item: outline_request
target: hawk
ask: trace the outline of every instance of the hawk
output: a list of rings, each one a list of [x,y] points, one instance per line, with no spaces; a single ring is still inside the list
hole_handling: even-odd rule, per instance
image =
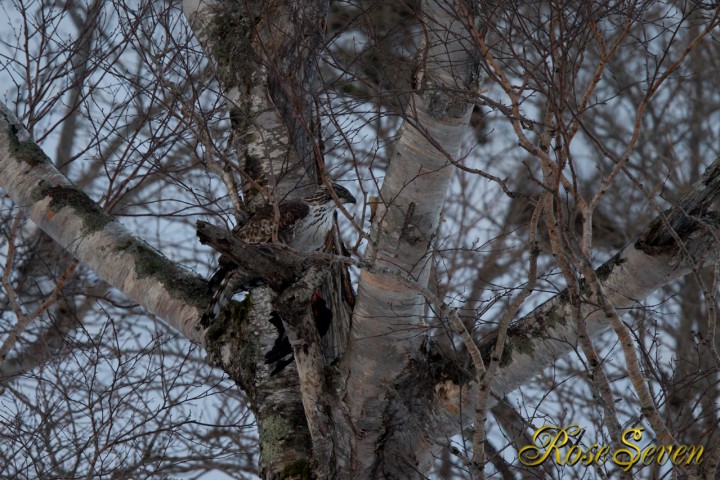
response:
[[[336,204],[327,188],[323,184],[311,196],[298,200],[289,200],[278,205],[279,215],[277,227],[278,240],[296,250],[302,252],[310,252],[318,250],[323,246],[327,235],[333,224],[333,218]],[[233,232],[241,240],[247,243],[259,244],[271,242],[273,229],[275,225],[275,212],[272,204],[258,209],[245,225],[233,228]],[[352,194],[345,188],[337,184],[332,183],[333,190],[338,199],[344,204],[357,202]]]
[[[334,213],[337,205],[330,192],[325,186],[321,185],[310,196],[300,199],[284,201],[278,204],[279,216],[276,221],[274,205],[267,205],[257,210],[247,223],[233,227],[232,234],[246,243],[257,244],[272,242],[273,229],[277,227],[277,237],[279,241],[300,252],[306,253],[319,250],[324,244],[327,235],[333,225]],[[225,255],[221,255],[218,268],[209,281],[210,287],[214,292],[212,300],[203,318],[203,324],[208,325],[219,313],[236,292],[248,284],[249,279],[233,260]],[[333,182],[332,187],[336,197],[344,204],[355,203],[356,199],[347,189]]]

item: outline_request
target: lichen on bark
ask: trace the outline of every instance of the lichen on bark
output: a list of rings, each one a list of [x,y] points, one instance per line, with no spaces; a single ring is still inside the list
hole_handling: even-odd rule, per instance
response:
[[[245,10],[238,4],[234,2],[222,2],[217,8],[210,28],[209,35],[212,44],[213,56],[218,66],[218,77],[225,87],[237,87],[244,86],[243,92],[250,88],[252,76],[256,68],[254,51],[252,45],[252,38],[256,25]]]
[[[242,301],[230,301],[223,309],[207,330],[205,337],[209,363],[223,368],[248,394],[252,398],[255,393],[254,384],[257,360],[261,355],[257,336],[253,330],[249,318],[254,308],[252,294],[248,294]]]
[[[298,460],[287,465],[280,473],[278,479],[281,480],[291,479],[296,480],[308,480],[312,479],[311,467],[309,462],[305,460]]]
[[[82,234],[89,234],[103,229],[106,225],[115,220],[112,216],[108,214],[84,192],[77,187],[64,185],[51,185],[43,180],[39,182],[33,192],[33,200],[39,201],[46,197],[50,197],[50,202],[49,207],[52,212],[57,213],[61,210],[66,207],[73,209],[75,213],[83,222]]]
[[[606,280],[616,267],[627,261],[622,257],[621,252],[614,256],[602,265],[595,270],[597,277],[601,282]]]
[[[204,307],[209,303],[210,297],[206,282],[198,276],[188,272],[177,264],[171,261],[159,252],[143,241],[131,237],[127,237],[116,244],[116,250],[129,253],[133,256],[135,269],[139,278],[153,277],[159,281],[173,297],[182,299],[193,306]]]
[[[216,342],[222,340],[237,338],[239,332],[235,331],[234,327],[238,327],[245,323],[248,315],[252,310],[253,306],[251,293],[248,293],[246,297],[240,302],[232,300],[222,309],[207,331],[206,335],[207,341]]]
[[[37,144],[29,139],[26,141],[21,141],[19,137],[21,131],[15,124],[12,119],[5,114],[5,119],[8,124],[8,131],[9,149],[12,156],[16,159],[27,163],[32,167],[36,166],[42,163],[49,163],[50,161],[47,156]]]

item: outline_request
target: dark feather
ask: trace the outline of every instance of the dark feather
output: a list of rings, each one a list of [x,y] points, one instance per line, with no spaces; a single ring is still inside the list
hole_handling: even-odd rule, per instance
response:
[[[281,371],[295,359],[292,353],[292,348],[288,338],[281,318],[274,312],[272,312],[269,321],[278,330],[278,335],[271,350],[264,355],[264,360],[265,364],[270,365],[274,364],[274,368],[270,375],[273,376]]]
[[[274,368],[270,375],[273,376],[280,372],[288,365],[293,362],[294,358],[292,347],[288,338],[286,330],[280,317],[276,312],[272,312],[269,320],[272,325],[277,329],[278,335],[275,340],[272,349],[264,355],[264,360],[265,364],[270,365],[274,364]],[[313,315],[316,327],[321,338],[325,336],[329,330],[333,316],[332,312],[328,307],[326,301],[321,296],[321,292],[317,289],[311,300],[311,311]]]
[[[277,230],[277,240],[300,252],[311,252],[322,248],[328,232],[331,228],[336,204],[330,192],[323,184],[312,195],[299,200],[290,200],[280,203],[276,208],[272,205],[267,205],[257,210],[247,223],[235,227],[232,232],[235,240],[239,240],[248,244],[263,244],[272,242],[273,230]],[[208,326],[224,306],[232,297],[235,292],[245,290],[253,283],[254,278],[240,269],[236,263],[243,261],[237,258],[221,255],[219,268],[210,280],[210,289],[214,292],[212,300],[202,319],[203,325]],[[278,330],[278,337],[271,351],[265,355],[265,363],[276,365],[273,375],[279,372],[292,361],[292,349],[280,319],[275,315],[271,321]],[[312,310],[320,336],[326,335],[333,315],[317,291],[312,300]],[[347,189],[333,182],[332,191],[341,203],[355,203],[356,199]]]
[[[272,233],[275,222],[275,212],[272,205],[266,205],[256,211],[248,223],[241,227],[238,232],[239,238],[248,243],[269,243],[272,239]],[[298,220],[307,216],[311,210],[308,204],[298,200],[292,200],[279,205],[279,221],[277,225],[278,239],[282,242],[286,242],[288,236],[291,236],[293,228]]]

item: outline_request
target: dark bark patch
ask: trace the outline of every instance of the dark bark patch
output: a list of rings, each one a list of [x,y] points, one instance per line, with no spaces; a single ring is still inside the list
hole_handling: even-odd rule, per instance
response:
[[[6,116],[6,120],[9,126],[8,129],[9,149],[12,156],[17,160],[23,161],[33,167],[43,163],[50,163],[50,160],[40,147],[35,143],[31,141],[20,141],[18,137],[20,130],[17,125],[13,124],[10,118]]]
[[[598,280],[602,282],[606,280],[613,271],[615,267],[620,265],[626,261],[626,259],[621,257],[621,253],[618,253],[598,268],[596,269],[596,273]]]
[[[63,186],[51,185],[44,181],[41,181],[33,192],[33,200],[39,201],[46,197],[50,197],[51,201],[49,207],[52,212],[56,213],[66,207],[73,209],[76,215],[82,219],[83,223],[83,234],[89,234],[103,229],[106,225],[114,220],[114,218],[101,209],[84,191],[72,186]]]
[[[450,352],[442,350],[440,346],[435,342],[430,342],[426,359],[429,370],[430,381],[434,384],[438,384],[447,381],[466,383],[474,379],[469,369],[471,366],[469,358],[462,356],[458,356],[455,351]]]
[[[636,248],[651,256],[675,252],[678,247],[673,236],[671,234],[662,218],[662,216],[654,219],[644,233],[637,241],[635,245]],[[676,234],[681,238],[695,226],[696,222],[688,217],[684,219],[677,219],[676,225],[669,224],[675,229]],[[663,211],[663,215],[670,221],[668,217],[674,212],[674,208]]]
[[[509,364],[512,358],[512,353],[517,347],[517,343],[523,342],[524,338],[516,335],[511,336],[510,332],[508,332],[508,337],[499,360],[500,367]],[[480,345],[480,352],[483,358],[484,364],[489,364],[492,359],[496,342],[494,339],[493,341]]]
[[[212,323],[206,333],[206,339],[210,342],[217,342],[229,331],[229,327],[233,324],[244,324],[253,308],[252,296],[250,292],[241,302],[231,300],[221,311],[216,319]]]
[[[278,477],[279,480],[291,479],[296,480],[309,480],[312,478],[311,467],[308,461],[304,460],[298,460],[289,464],[284,468],[283,468]]]
[[[212,43],[213,57],[218,63],[218,77],[226,87],[246,86],[244,90],[249,90],[253,73],[256,69],[254,50],[252,46],[252,35],[256,28],[255,23],[241,7],[231,2],[222,2],[213,17],[213,22],[209,34]]]
[[[159,281],[174,298],[182,299],[193,306],[204,307],[210,302],[210,296],[207,290],[207,282],[198,276],[187,272],[180,266],[170,260],[146,243],[138,239],[128,237],[116,245],[116,250],[133,254],[135,270],[139,278],[153,277]]]
[[[702,204],[688,211],[684,210],[679,207],[674,207],[663,212],[666,222],[660,216],[654,220],[635,244],[636,248],[651,256],[663,254],[672,254],[680,249],[676,242],[676,237],[683,241],[697,230],[705,228],[709,231],[716,231],[720,223],[720,213],[706,210],[706,205]],[[671,234],[668,224],[675,234]]]
[[[546,311],[542,311],[531,317],[510,327],[507,333],[506,342],[499,360],[501,367],[511,364],[513,352],[532,355],[536,346],[536,339],[546,337],[550,329],[564,325],[568,320],[563,313],[566,303],[561,296],[559,301]],[[496,344],[496,338],[493,337],[479,346],[483,359],[486,363],[490,361]]]
[[[304,413],[301,402],[292,406],[285,405],[292,410],[282,412],[277,414],[273,413],[266,416],[260,421],[260,439],[261,455],[267,458],[276,459],[283,455],[293,444],[293,438],[302,433],[307,428]],[[302,463],[306,460],[298,460],[293,463]],[[290,476],[285,477],[281,476],[277,478],[294,478]],[[292,470],[298,471],[297,466]],[[286,468],[290,467],[291,463]]]
[[[257,358],[260,354],[260,348],[256,332],[250,329],[248,318],[254,307],[251,294],[248,294],[244,300],[240,302],[231,300],[219,314],[206,333],[207,347],[207,362],[223,369],[247,393],[250,398],[255,398],[256,392],[255,384]],[[230,349],[229,355],[222,354],[226,349]]]

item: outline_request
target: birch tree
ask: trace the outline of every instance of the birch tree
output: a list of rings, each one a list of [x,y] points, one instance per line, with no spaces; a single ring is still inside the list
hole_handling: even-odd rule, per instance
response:
[[[718,466],[716,313],[718,218],[712,207],[720,189],[716,91],[719,13],[715,5],[698,2],[480,2],[423,0],[418,2],[230,1],[42,3],[17,1],[3,6],[9,19],[2,35],[2,84],[5,103],[0,112],[0,176],[3,254],[0,371],[2,439],[0,470],[15,478],[167,478],[219,470],[238,478],[559,478],[585,475],[589,478],[716,478]],[[245,244],[230,232],[261,207],[299,198],[330,181],[341,182],[360,200],[354,210],[341,207],[322,251],[300,255],[280,243]],[[520,453],[543,425],[587,428],[582,445],[605,444],[617,452],[628,428],[645,428],[644,445],[703,445],[703,463],[570,465],[556,459],[529,466]],[[253,281],[210,322],[203,319],[213,294],[206,279],[217,265],[215,250],[231,258]],[[281,370],[266,359],[285,334],[295,359]],[[320,315],[331,320],[329,329],[317,329]]]

